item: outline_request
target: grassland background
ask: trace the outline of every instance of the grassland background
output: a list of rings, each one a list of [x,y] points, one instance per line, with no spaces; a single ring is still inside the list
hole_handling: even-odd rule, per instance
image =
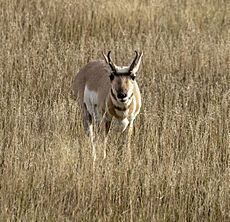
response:
[[[0,0],[0,221],[230,221],[230,65],[230,0],[119,0],[115,1],[107,0]],[[76,104],[71,98],[71,82],[77,70],[90,60],[101,59],[103,51],[112,50],[113,59],[119,64],[128,64],[133,57],[134,50],[144,50],[143,63],[137,80],[141,89],[143,100],[143,106],[140,114],[135,122],[135,131],[132,141],[132,162],[130,168],[119,135],[113,132],[109,135],[108,156],[105,161],[98,160],[95,170],[92,165],[91,149],[82,129],[80,113]],[[99,154],[101,144],[100,140],[97,145]]]

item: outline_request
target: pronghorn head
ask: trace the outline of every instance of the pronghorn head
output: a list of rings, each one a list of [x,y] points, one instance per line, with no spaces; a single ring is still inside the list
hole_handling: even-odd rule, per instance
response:
[[[107,64],[110,66],[111,70],[110,76],[111,84],[111,92],[113,97],[119,102],[124,103],[128,103],[131,98],[132,98],[135,80],[136,74],[139,68],[143,54],[143,51],[139,56],[136,50],[135,53],[135,57],[130,66],[123,66],[121,67],[114,64],[110,56],[111,51],[109,51],[107,57],[104,53],[103,55]]]

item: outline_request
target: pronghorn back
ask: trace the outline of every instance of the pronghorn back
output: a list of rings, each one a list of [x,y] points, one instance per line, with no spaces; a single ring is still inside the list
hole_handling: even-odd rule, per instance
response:
[[[79,102],[81,107],[84,107],[86,104],[87,109],[92,116],[98,120],[100,120],[106,111],[106,106],[108,109],[108,113],[112,116],[118,119],[123,119],[127,116],[134,116],[133,119],[138,114],[141,106],[141,100],[140,91],[138,86],[136,82],[133,82],[133,95],[135,102],[130,104],[128,112],[123,114],[122,110],[119,110],[119,103],[117,107],[114,104],[113,98],[108,97],[110,94],[112,86],[111,87],[110,73],[110,69],[109,65],[102,61],[94,61],[96,62],[91,62],[85,65],[77,74],[73,84],[73,88],[75,97],[78,97]],[[113,85],[118,85],[118,89],[120,86],[120,80],[123,78],[121,76]],[[94,108],[98,108],[97,113],[96,112]]]
[[[79,102],[82,107],[84,103],[84,94],[87,90],[88,88],[88,91],[93,92],[97,94],[99,100],[104,102],[108,93],[110,89],[110,85],[109,74],[110,67],[103,61],[95,61],[87,64],[83,67],[80,70],[76,76],[73,83],[73,89],[75,98],[78,98]]]

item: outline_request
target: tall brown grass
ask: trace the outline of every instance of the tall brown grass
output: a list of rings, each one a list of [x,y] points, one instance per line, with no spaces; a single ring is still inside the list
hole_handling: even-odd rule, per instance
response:
[[[0,166],[0,221],[230,221],[230,69],[230,2],[226,0],[143,0],[120,0],[116,1],[106,0],[0,0]],[[108,156],[103,162],[99,160],[93,169],[90,145],[82,129],[80,113],[76,102],[71,99],[71,82],[78,69],[90,60],[102,59],[102,51],[112,50],[114,59],[119,64],[128,64],[134,50],[144,50],[143,64],[137,80],[141,89],[143,100],[142,110],[135,123],[135,130],[132,142],[132,160],[131,168],[127,162],[122,139],[118,133],[111,132],[109,137]],[[101,144],[100,140],[97,145],[99,154]]]

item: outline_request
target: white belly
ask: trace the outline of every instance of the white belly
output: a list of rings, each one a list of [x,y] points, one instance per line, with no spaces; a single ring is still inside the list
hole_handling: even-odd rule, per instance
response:
[[[101,119],[98,108],[98,97],[96,92],[94,91],[89,90],[86,85],[84,92],[84,102],[88,111],[93,118],[94,118],[96,122],[100,122]]]

